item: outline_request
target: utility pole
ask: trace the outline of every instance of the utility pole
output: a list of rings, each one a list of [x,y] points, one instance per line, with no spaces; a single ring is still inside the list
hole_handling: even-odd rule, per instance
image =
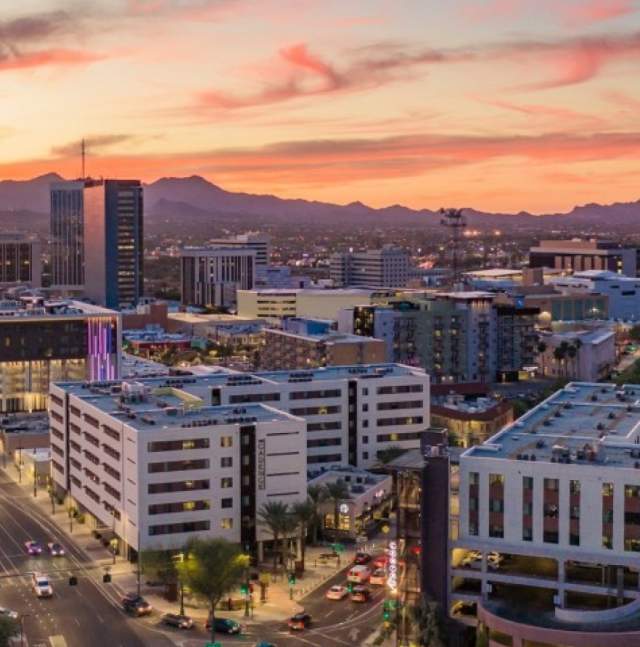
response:
[[[466,220],[463,215],[462,210],[453,208],[442,208],[438,211],[441,215],[441,224],[449,229],[451,232],[450,246],[452,250],[452,276],[453,290],[455,291],[460,282],[459,263],[459,257],[460,237],[467,225]]]

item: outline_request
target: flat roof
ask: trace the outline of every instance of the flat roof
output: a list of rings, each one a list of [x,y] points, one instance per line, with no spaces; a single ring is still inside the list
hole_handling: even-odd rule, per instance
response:
[[[61,299],[41,299],[29,297],[22,299],[11,300],[11,299],[0,300],[0,320],[14,318],[31,317],[35,318],[42,317],[50,318],[57,317],[67,317],[93,315],[117,315],[117,312],[104,307],[80,301]]]
[[[546,462],[630,468],[640,467],[640,400],[640,385],[626,385],[619,387],[613,384],[571,382],[479,446],[464,451],[463,458],[484,458]]]

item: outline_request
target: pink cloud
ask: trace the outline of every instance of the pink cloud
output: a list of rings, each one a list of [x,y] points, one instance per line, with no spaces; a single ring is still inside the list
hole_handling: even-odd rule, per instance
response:
[[[567,23],[573,26],[585,25],[605,21],[627,15],[636,12],[638,8],[634,0],[581,0],[578,4],[566,6],[558,6],[558,8],[564,16]]]
[[[529,116],[533,117],[548,118],[559,122],[569,127],[580,125],[582,128],[587,123],[592,126],[597,124],[602,125],[603,119],[594,115],[591,115],[567,108],[535,104],[522,104],[500,99],[479,99],[485,104]]]
[[[17,55],[0,58],[0,71],[5,71],[35,68],[49,66],[62,66],[85,65],[101,60],[104,56],[81,50],[57,49],[50,49],[37,52],[23,53]]]

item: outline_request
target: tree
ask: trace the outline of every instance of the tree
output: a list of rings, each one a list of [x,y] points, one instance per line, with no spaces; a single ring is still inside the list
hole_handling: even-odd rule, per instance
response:
[[[8,647],[10,639],[20,633],[20,627],[17,621],[7,616],[0,616],[0,647]]]
[[[379,451],[377,455],[378,462],[376,467],[383,468],[385,467],[394,460],[406,452],[406,450],[398,446],[394,445]]]
[[[338,479],[336,482],[325,484],[326,494],[326,500],[332,502],[334,509],[334,530],[337,534],[339,525],[339,507],[342,501],[350,498],[350,490],[348,485],[343,479]]]
[[[304,501],[294,503],[292,507],[292,515],[296,522],[299,530],[300,548],[301,552],[302,572],[305,568],[305,558],[307,534],[309,529],[315,521],[317,515],[315,503],[309,497]]]
[[[326,489],[320,485],[310,485],[307,492],[309,500],[313,503],[315,512],[314,517],[311,522],[312,541],[315,545],[318,540],[318,532],[321,525],[321,520],[320,505],[326,501]]]
[[[422,596],[418,605],[408,608],[409,622],[409,626],[414,632],[414,638],[418,644],[428,647],[444,647],[445,643],[442,637],[442,615],[437,603],[429,600],[426,597]]]
[[[634,325],[629,329],[628,333],[629,339],[636,342],[640,341],[640,325]]]
[[[164,550],[144,550],[141,557],[141,562],[144,566],[144,573],[154,579],[159,581],[165,586],[165,594],[167,594],[170,587],[178,583],[179,577],[176,558],[180,555],[174,551]]]
[[[264,503],[258,511],[258,515],[259,524],[266,528],[273,538],[274,548],[274,573],[277,567],[278,545],[280,539],[285,533],[288,525],[289,509],[288,504],[278,501]],[[281,556],[284,561],[284,556],[281,549]]]
[[[215,642],[215,608],[223,597],[243,580],[245,576],[245,572],[249,565],[249,557],[243,554],[238,546],[220,538],[206,539],[194,538],[188,542],[185,551],[185,559],[177,564],[177,569],[181,580],[194,594],[208,602],[211,626],[211,642]]]

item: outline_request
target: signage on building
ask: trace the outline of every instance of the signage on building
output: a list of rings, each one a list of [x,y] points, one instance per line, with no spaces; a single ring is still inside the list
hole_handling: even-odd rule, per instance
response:
[[[257,445],[257,486],[259,490],[263,490],[266,488],[265,469],[265,439],[259,439]]]
[[[348,504],[344,503],[343,503],[339,505],[339,513],[345,515],[349,513],[349,508]]]
[[[387,584],[393,594],[397,591],[398,579],[398,547],[396,541],[391,541],[389,544],[389,552],[388,571]]]

